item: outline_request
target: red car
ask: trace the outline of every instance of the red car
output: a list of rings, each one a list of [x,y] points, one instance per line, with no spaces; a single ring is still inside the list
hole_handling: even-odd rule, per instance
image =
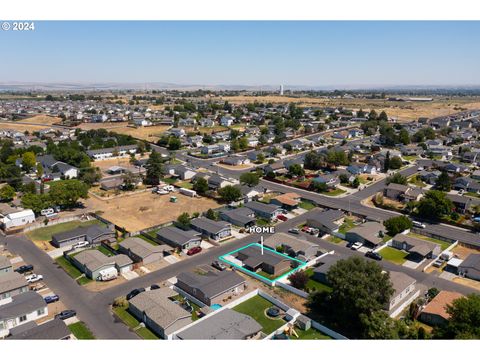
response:
[[[187,255],[190,256],[198,253],[202,251],[202,248],[200,247],[195,247],[193,248],[192,248],[187,251]]]
[[[281,220],[282,221],[287,221],[288,219],[285,215],[281,214],[279,214],[278,216],[277,214],[277,219]]]

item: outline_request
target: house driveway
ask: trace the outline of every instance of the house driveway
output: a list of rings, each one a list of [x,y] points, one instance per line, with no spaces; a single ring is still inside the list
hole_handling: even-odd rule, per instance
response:
[[[412,260],[406,260],[402,265],[408,268],[412,269],[416,269],[427,260],[425,259],[420,262],[410,261]]]

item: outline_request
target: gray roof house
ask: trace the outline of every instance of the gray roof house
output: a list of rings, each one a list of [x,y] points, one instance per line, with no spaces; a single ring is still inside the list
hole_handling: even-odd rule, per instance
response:
[[[176,334],[176,338],[184,340],[245,340],[257,338],[263,327],[259,323],[249,316],[235,311],[231,309],[226,309],[216,313],[216,314]]]
[[[120,273],[131,270],[133,262],[129,257],[123,254],[112,256],[111,257],[107,256],[98,250],[85,250],[73,256],[72,259],[73,263],[88,277],[92,279],[98,279],[101,271],[115,268],[119,274]]]
[[[159,245],[155,246],[144,240],[140,238],[136,237],[131,237],[126,239],[119,243],[119,251],[125,254],[129,257],[136,262],[141,262],[145,265],[159,261],[164,258],[164,252],[169,252],[173,249],[167,245]]]
[[[177,277],[177,282],[175,286],[189,294],[203,303],[209,306],[213,304],[220,303],[229,296],[236,295],[244,291],[246,281],[243,277],[232,271],[228,271],[214,272],[210,271],[203,275],[202,275],[191,272],[186,272],[180,273]]]
[[[342,259],[346,259],[348,257],[343,255],[338,255],[330,254],[323,257],[320,260],[320,265],[314,268],[314,272],[312,278],[317,281],[321,282],[321,283],[329,285],[327,274],[330,268],[338,261]]]
[[[249,246],[238,251],[235,256],[236,259],[242,261],[243,267],[250,271],[255,272],[260,270],[277,277],[291,269],[292,263],[294,261],[268,250],[264,250],[263,256],[261,253],[261,246]]]
[[[330,210],[323,211],[315,210],[308,213],[307,220],[307,226],[317,228],[324,233],[330,234],[334,232],[338,231],[341,224],[343,222],[344,214],[341,210]]]
[[[459,265],[458,270],[458,274],[465,277],[476,280],[480,280],[480,254],[471,254]]]
[[[71,332],[65,323],[65,322],[59,319],[54,319],[38,325],[33,321],[23,324],[14,328],[10,332],[10,336],[5,339],[10,340],[67,340],[71,338]]]
[[[408,252],[412,258],[420,260],[424,258],[431,258],[440,254],[441,248],[439,244],[416,238],[402,234],[396,234],[392,239],[392,244],[391,246],[397,249],[404,250]]]
[[[367,222],[357,226],[346,232],[345,236],[347,241],[352,242],[350,243],[360,242],[370,247],[375,247],[383,242],[383,236],[386,231],[385,227],[381,223],[373,222]]]
[[[190,224],[191,228],[199,232],[203,235],[214,240],[218,241],[227,238],[231,236],[231,224],[224,221],[216,221],[209,219],[205,217],[199,217],[191,220]]]
[[[253,226],[256,220],[254,211],[246,207],[243,207],[230,210],[221,210],[219,214],[221,219],[229,222],[234,225],[241,227],[246,227]]]
[[[48,315],[48,308],[43,298],[37,293],[33,291],[28,291],[14,296],[10,302],[1,306],[0,307],[0,337],[7,336],[12,328],[14,328],[24,323],[37,320]]]
[[[409,296],[415,289],[416,280],[408,275],[401,272],[390,271],[390,279],[394,292],[390,299],[390,301],[386,307],[386,310],[391,310],[398,307],[402,303],[409,298]]]
[[[57,247],[61,247],[75,244],[81,241],[87,241],[91,244],[97,244],[101,242],[101,241],[113,239],[115,236],[115,231],[107,227],[103,227],[98,225],[92,225],[90,226],[82,227],[78,227],[74,229],[67,231],[55,234],[52,237],[52,244]]]
[[[180,306],[179,304],[175,303],[173,298],[179,294],[167,287],[159,289],[153,290],[140,293],[129,301],[129,312],[156,334],[162,338],[167,339],[171,337],[172,333],[179,330],[188,325],[192,322],[191,314]]]
[[[13,271],[12,268],[12,266],[9,259],[6,257],[2,255],[0,255],[0,277],[5,274]]]
[[[10,302],[13,296],[29,291],[28,284],[24,276],[16,272],[9,272],[3,274],[0,278],[0,305]]]
[[[284,252],[291,257],[293,257],[303,261],[307,261],[315,257],[319,250],[319,246],[306,240],[283,233],[277,233],[265,239],[264,245],[276,251],[278,247],[283,247],[283,252]]]
[[[173,226],[167,226],[169,227],[164,227],[158,230],[157,235],[157,239],[175,248],[179,248],[185,250],[195,247],[200,246],[201,242],[200,233],[193,230],[186,231]]]
[[[271,204],[267,204],[256,201],[252,201],[247,203],[244,206],[254,211],[256,216],[269,220],[271,220],[275,219],[278,215],[282,213],[282,210],[280,206]]]

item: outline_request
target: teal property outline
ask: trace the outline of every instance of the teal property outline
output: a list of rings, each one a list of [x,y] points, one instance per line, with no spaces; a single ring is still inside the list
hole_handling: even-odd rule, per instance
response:
[[[275,282],[280,280],[294,272],[302,269],[307,266],[307,262],[302,261],[281,253],[275,250],[273,250],[267,247],[263,246],[264,250],[269,251],[294,261],[301,264],[297,268],[293,269],[286,273],[281,275],[273,280],[265,277],[254,272],[244,268],[230,261],[225,259],[225,255],[226,256],[230,255],[248,247],[253,246],[261,247],[262,245],[255,243],[250,243],[250,244],[234,250],[228,253],[219,256],[220,260],[236,268],[249,274],[254,277],[260,278],[270,283],[270,285]]]

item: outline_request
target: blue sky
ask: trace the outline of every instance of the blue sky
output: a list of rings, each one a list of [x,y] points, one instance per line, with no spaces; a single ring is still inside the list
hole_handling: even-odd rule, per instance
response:
[[[2,58],[0,69],[0,82],[12,81],[29,82],[164,82],[180,84],[274,85],[339,86],[398,85],[480,85],[480,22],[206,22],[129,22],[104,21],[100,22],[36,22],[35,32],[0,31]]]

